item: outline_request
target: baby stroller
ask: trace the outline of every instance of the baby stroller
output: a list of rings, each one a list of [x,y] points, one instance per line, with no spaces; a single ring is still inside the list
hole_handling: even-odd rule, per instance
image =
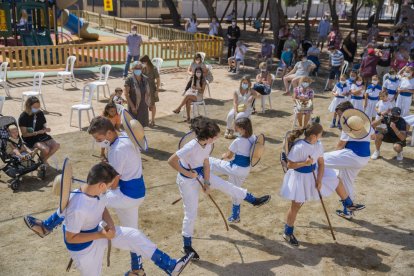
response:
[[[17,144],[9,139],[9,135],[8,130],[9,126],[14,125],[18,128],[15,118],[8,116],[0,116],[0,159],[4,162],[5,166],[0,169],[5,172],[11,179],[9,182],[11,186],[12,190],[16,191],[19,187],[22,177],[23,176],[31,172],[36,171],[40,167],[38,172],[38,176],[40,179],[44,179],[46,175],[46,167],[42,161],[39,154],[36,153],[35,157],[27,156],[23,159],[17,157],[6,153],[6,149],[7,143],[10,142],[18,146],[23,143],[21,137],[19,137],[19,143]]]

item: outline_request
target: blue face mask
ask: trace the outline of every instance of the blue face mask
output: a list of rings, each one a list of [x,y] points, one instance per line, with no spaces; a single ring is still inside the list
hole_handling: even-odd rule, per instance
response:
[[[138,69],[137,69],[133,71],[134,73],[134,75],[139,76],[142,74],[142,70]]]
[[[245,90],[248,89],[248,84],[244,83],[243,83],[241,87],[243,87],[241,88]]]
[[[32,113],[36,113],[39,112],[39,109],[35,108],[31,108]]]

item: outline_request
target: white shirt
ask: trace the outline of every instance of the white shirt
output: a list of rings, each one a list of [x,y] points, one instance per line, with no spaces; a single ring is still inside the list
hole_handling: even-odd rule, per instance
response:
[[[373,97],[378,97],[380,92],[382,91],[381,86],[373,86],[373,83],[371,87],[371,84],[366,91],[366,94],[368,94],[368,96]]]
[[[209,32],[209,35],[217,35],[218,33],[219,23],[217,22],[215,23],[211,22],[210,25],[211,28]]]
[[[386,80],[383,85],[383,87],[389,90],[393,90],[396,91],[400,84],[400,80],[399,79],[395,81],[391,81],[390,79],[386,79]]]
[[[402,77],[399,87],[401,89],[414,89],[414,78],[409,79],[405,77],[403,79]]]
[[[142,175],[142,166],[141,153],[137,148],[130,140],[125,133],[121,133],[121,134],[113,143],[110,147],[108,153],[108,161],[111,166],[117,171],[123,181],[127,181],[140,178]]]
[[[251,94],[251,90],[249,88],[248,92],[243,95],[241,94],[240,90],[236,90],[235,92],[237,96],[237,101],[238,105],[243,104],[247,105],[248,101],[249,97],[250,99]],[[245,106],[248,108],[249,108],[249,106]]]
[[[337,96],[346,96],[346,95],[349,91],[351,86],[348,84],[347,83],[345,87],[339,87],[343,85],[339,83],[338,83],[334,86],[334,87],[333,91],[339,95]]]
[[[311,55],[319,57],[320,51],[320,49],[318,47],[314,46],[313,46],[309,48],[307,52],[308,57],[310,55]]]
[[[391,109],[392,107],[392,105],[390,101],[383,102],[385,101],[381,100],[377,102],[375,108],[376,106],[377,113],[382,113],[387,111]],[[376,118],[374,119],[378,120],[380,116],[376,115]]]
[[[235,154],[245,156],[250,157],[250,154],[251,148],[254,143],[256,139],[256,137],[257,136],[253,135],[252,136],[248,138],[240,137],[236,138],[231,144],[229,147],[229,150]]]
[[[196,139],[193,139],[182,147],[181,149],[176,152],[176,154],[179,158],[181,163],[185,168],[189,169],[189,164],[194,170],[194,168],[203,167],[204,163],[205,160],[208,159],[212,148],[212,144],[207,144],[204,148],[200,145]]]
[[[351,90],[360,90],[361,94],[356,97],[363,97],[365,93],[366,92],[362,89],[363,87],[363,85],[359,86],[356,84],[352,84],[351,86]]]
[[[81,192],[80,192],[79,188],[70,194],[70,198],[69,203],[67,207],[64,211],[65,220],[64,220],[66,231],[73,233],[80,233],[81,229],[83,231],[94,229],[102,220],[102,216],[105,208],[107,204],[107,199],[105,195],[99,197],[91,197]]]
[[[246,46],[242,45],[238,47],[236,47],[235,53],[235,57],[236,59],[240,59],[243,60],[246,52],[247,50]]]
[[[309,143],[304,140],[298,140],[293,146],[290,151],[287,158],[291,161],[294,162],[301,162],[306,161],[306,160],[310,155],[313,160],[314,160],[314,164],[318,163],[317,162],[318,158],[323,156],[324,151],[322,143],[318,141],[314,144]]]

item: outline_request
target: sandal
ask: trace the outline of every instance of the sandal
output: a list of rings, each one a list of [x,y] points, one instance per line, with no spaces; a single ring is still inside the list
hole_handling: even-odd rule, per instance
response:
[[[178,114],[180,113],[180,110],[175,109],[174,111],[173,109],[173,113]]]
[[[136,270],[131,271],[131,270],[125,273],[124,276],[146,276],[146,274],[143,268],[142,269]]]
[[[43,225],[43,221],[42,221],[31,216],[26,216],[23,218],[27,227],[30,229],[40,237],[43,238],[49,234],[50,234],[51,231],[47,230]]]
[[[149,123],[149,127],[151,127],[151,128],[155,126],[154,120],[153,122],[152,119]]]

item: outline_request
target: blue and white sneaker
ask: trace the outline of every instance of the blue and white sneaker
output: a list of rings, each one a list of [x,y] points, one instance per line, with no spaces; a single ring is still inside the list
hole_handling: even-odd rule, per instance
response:
[[[172,276],[177,276],[181,274],[181,273],[185,268],[194,256],[194,252],[192,252],[188,254],[179,259],[176,264],[173,271],[170,273],[168,274]]]
[[[336,214],[339,216],[348,220],[351,220],[353,216],[353,212],[352,211],[348,211],[346,214],[343,210],[336,210]]]
[[[228,218],[228,222],[233,223],[238,223],[240,222],[240,218],[239,216],[235,217],[233,215]]]

